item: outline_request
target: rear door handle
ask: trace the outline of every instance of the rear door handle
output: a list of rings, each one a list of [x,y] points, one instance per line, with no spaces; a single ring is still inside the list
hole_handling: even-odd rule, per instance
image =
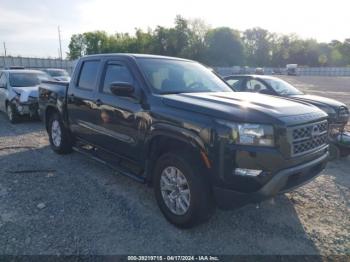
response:
[[[103,104],[101,100],[99,99],[97,99],[95,103],[96,103],[96,107],[97,105],[98,107],[102,105]]]

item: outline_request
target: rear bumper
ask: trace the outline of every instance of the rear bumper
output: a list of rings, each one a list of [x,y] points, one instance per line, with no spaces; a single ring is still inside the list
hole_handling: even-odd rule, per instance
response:
[[[329,153],[327,152],[320,157],[309,162],[296,166],[282,170],[275,174],[272,179],[256,192],[248,193],[244,193],[224,188],[216,187],[213,188],[214,196],[219,207],[225,209],[230,209],[239,207],[251,203],[257,203],[270,198],[277,194],[289,191],[301,186],[317,176],[326,166]]]

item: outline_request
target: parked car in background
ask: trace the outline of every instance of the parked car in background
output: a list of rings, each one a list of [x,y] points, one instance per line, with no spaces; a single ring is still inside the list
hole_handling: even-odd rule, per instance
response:
[[[255,74],[260,75],[264,75],[265,73],[265,72],[264,68],[257,67],[255,70]]]
[[[249,67],[247,66],[241,66],[239,70],[239,74],[248,74],[249,72]]]
[[[48,69],[43,69],[41,70],[45,72],[49,75],[55,80],[58,81],[65,81],[69,82],[70,81],[70,77],[68,72],[66,70],[62,69],[50,68],[46,68]]]
[[[323,170],[328,160],[327,114],[312,105],[264,95],[234,92],[225,82],[206,67],[194,61],[177,58],[136,54],[108,54],[83,57],[78,61],[70,82],[43,82],[39,89],[39,109],[46,127],[52,149],[59,154],[70,153],[73,148],[116,169],[121,173],[141,182],[153,185],[157,202],[164,216],[172,223],[180,227],[191,227],[209,218],[215,206],[223,208],[234,208],[250,203],[261,202],[279,193],[291,190],[311,180]],[[313,137],[308,137],[302,131],[309,128],[319,130]]]
[[[25,67],[21,66],[11,66],[9,67],[4,69],[25,69]]]
[[[277,75],[283,75],[284,74],[282,69],[280,68],[274,68],[272,72],[272,74]]]
[[[286,67],[287,75],[292,75],[296,76],[297,74],[298,65],[296,64],[287,64]]]
[[[333,99],[314,95],[309,95],[302,92],[287,82],[279,78],[270,76],[250,75],[231,75],[224,78],[230,86],[234,88],[234,90],[242,92],[251,92],[279,96],[289,98],[298,101],[310,103],[316,106],[327,113],[329,117],[329,129],[330,139],[333,145],[335,145],[340,150],[339,154],[344,156],[349,154],[348,135],[344,133],[344,128],[349,119],[349,109],[345,104]],[[312,135],[311,134],[311,130],[307,131]],[[333,153],[338,154],[338,151]]]
[[[37,70],[15,69],[11,70],[4,70],[0,71],[0,111],[6,112],[9,120],[12,124],[18,121],[20,116],[29,116],[33,118],[38,117],[38,86],[42,80],[49,80],[52,78],[45,73]]]

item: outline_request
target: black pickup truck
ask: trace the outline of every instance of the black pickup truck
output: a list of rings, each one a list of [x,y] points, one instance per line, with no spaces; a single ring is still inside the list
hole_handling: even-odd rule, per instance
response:
[[[226,209],[263,201],[279,193],[288,191],[305,183],[320,173],[325,167],[328,157],[328,125],[326,113],[311,105],[265,95],[235,92],[221,79],[201,64],[188,60],[159,56],[124,54],[107,54],[82,57],[78,62],[70,82],[43,82],[39,89],[39,104],[41,116],[45,123],[52,149],[61,154],[70,152],[74,149],[94,158],[116,169],[121,173],[154,187],[156,199],[162,212],[169,221],[179,227],[190,227],[208,219],[215,206]]]

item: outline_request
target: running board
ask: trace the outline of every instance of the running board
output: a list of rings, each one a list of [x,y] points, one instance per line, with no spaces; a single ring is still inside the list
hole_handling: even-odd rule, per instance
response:
[[[96,156],[92,153],[88,151],[92,150],[93,153],[97,149],[91,146],[91,149],[85,149],[75,146],[74,145],[73,150],[86,156],[102,164],[107,166],[112,169],[116,171],[120,174],[130,178],[137,181],[137,182],[145,184],[146,182],[147,181],[143,178],[131,173],[121,169],[121,168],[104,160],[103,159]]]

